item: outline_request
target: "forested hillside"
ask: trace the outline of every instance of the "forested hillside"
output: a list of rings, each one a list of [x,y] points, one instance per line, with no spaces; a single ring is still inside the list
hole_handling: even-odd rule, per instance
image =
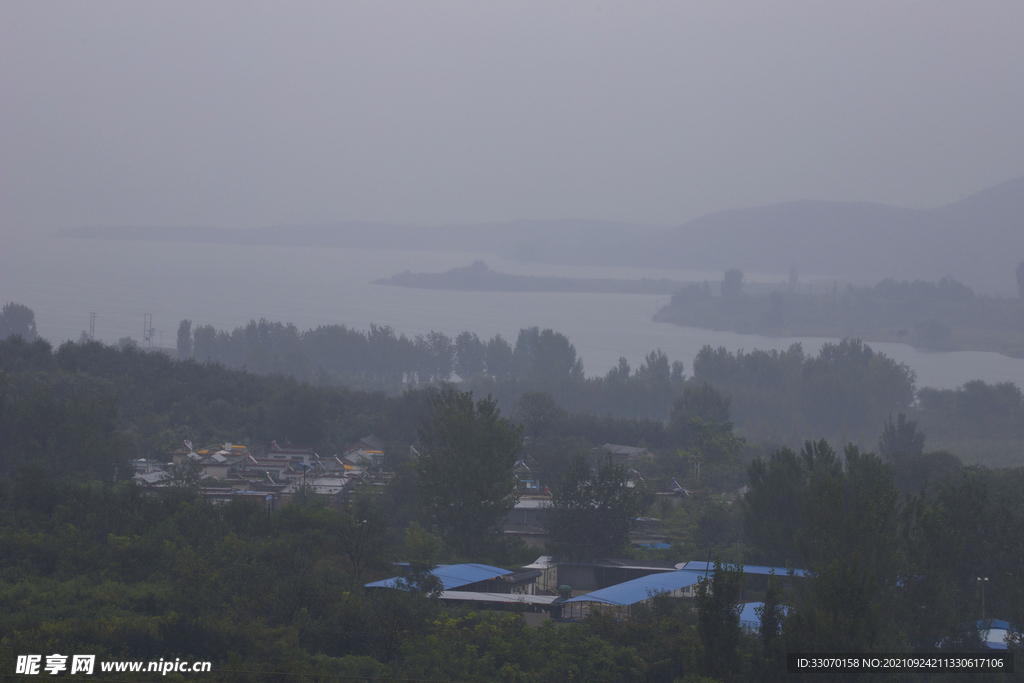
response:
[[[415,388],[397,396],[325,386],[95,343],[61,345],[12,339],[0,343],[0,654],[5,662],[29,652],[92,652],[103,658],[210,660],[220,680],[282,680],[279,671],[316,677],[403,678],[463,681],[522,680],[672,681],[700,674],[724,681],[782,680],[785,651],[932,652],[939,645],[961,651],[979,648],[979,576],[986,577],[987,615],[1021,624],[1024,595],[1017,574],[1024,561],[1024,471],[966,468],[948,454],[929,452],[916,423],[885,419],[876,454],[819,440],[763,453],[747,466],[742,443],[731,432],[731,400],[700,377],[742,388],[741,375],[770,381],[772,368],[792,366],[837,400],[866,422],[880,410],[870,386],[912,387],[912,375],[856,342],[838,345],[817,358],[804,358],[798,351],[752,359],[708,350],[694,366],[699,382],[684,382],[667,422],[592,417],[569,413],[544,392],[521,395],[509,421],[490,404],[453,389]],[[495,437],[509,448],[491,480],[512,476],[507,464],[518,450],[548,467],[556,496],[589,479],[574,457],[605,441],[650,444],[655,457],[641,467],[648,482],[670,474],[687,481],[694,458],[703,461],[702,481],[734,486],[736,472],[751,490],[733,505],[714,497],[635,501],[663,518],[672,547],[660,556],[672,562],[718,556],[733,562],[782,564],[810,569],[810,579],[784,579],[791,587],[749,581],[721,566],[694,602],[656,598],[622,623],[597,614],[576,625],[530,627],[516,613],[482,613],[444,606],[426,592],[362,589],[364,583],[400,572],[391,561],[412,561],[411,570],[447,561],[491,562],[514,569],[537,555],[495,532],[469,511],[453,517],[442,491],[458,494],[474,484],[429,483],[424,467],[459,441],[487,449]],[[384,493],[357,492],[342,510],[327,509],[315,496],[274,512],[244,501],[216,507],[188,486],[147,494],[127,478],[129,456],[168,447],[181,438],[289,438],[326,449],[373,429],[401,455],[414,443],[425,458],[395,460],[399,475]],[[980,403],[966,395],[990,392],[989,405],[1016,406],[1004,388],[971,385],[960,392],[930,394],[926,401],[947,420]],[[733,605],[745,598],[788,607],[756,634],[742,631]],[[601,543],[611,526],[601,519],[600,529],[570,536],[575,544]],[[597,479],[625,491],[625,472],[610,465]],[[991,411],[991,429],[1012,429],[1007,415]],[[604,551],[646,554],[619,546]]]

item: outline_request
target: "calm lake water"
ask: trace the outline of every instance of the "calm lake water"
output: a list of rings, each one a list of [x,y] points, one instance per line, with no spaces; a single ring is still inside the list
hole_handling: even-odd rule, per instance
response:
[[[0,241],[0,303],[14,301],[27,305],[35,311],[39,334],[55,343],[77,338],[89,326],[90,312],[96,312],[96,338],[109,343],[127,335],[141,341],[144,315],[152,313],[157,343],[173,348],[180,319],[228,330],[257,318],[294,323],[300,330],[333,323],[366,330],[372,322],[411,336],[435,330],[453,336],[466,329],[486,339],[499,332],[513,344],[520,328],[532,326],[549,327],[568,336],[582,357],[587,375],[604,375],[623,355],[635,369],[649,351],[660,348],[673,360],[682,360],[689,375],[693,358],[704,344],[735,350],[782,349],[797,341],[812,355],[830,338],[773,338],[679,327],[650,320],[667,296],[558,293],[453,292],[409,289],[369,284],[373,280],[404,271],[439,272],[483,258],[495,270],[520,274],[623,278],[720,279],[720,273],[626,268],[570,267],[519,263],[473,253],[293,248],[90,240],[5,238]],[[919,385],[951,389],[975,378],[991,382],[1012,381],[1024,387],[1024,361],[984,352],[923,352],[902,344],[872,343],[873,348],[916,370]]]

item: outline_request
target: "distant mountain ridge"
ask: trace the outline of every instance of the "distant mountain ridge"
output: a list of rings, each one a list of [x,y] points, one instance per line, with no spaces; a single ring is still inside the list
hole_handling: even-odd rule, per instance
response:
[[[1024,257],[1024,175],[943,207],[915,210],[870,203],[804,201],[716,212],[663,231],[651,244],[624,250],[631,265],[646,263],[656,267],[729,268],[784,273],[794,264],[802,272],[873,282],[885,277],[934,280],[950,274],[976,287],[1009,293],[1016,289],[1013,269]]]
[[[748,272],[787,274],[792,264],[804,275],[872,283],[884,278],[936,280],[949,274],[983,292],[1015,294],[1014,266],[1024,258],[1024,175],[947,205],[929,209],[908,209],[867,202],[800,201],[711,213],[675,227],[592,220],[516,221],[450,226],[399,226],[369,222],[350,222],[321,225],[240,228],[93,226],[60,231],[62,237],[290,246],[322,246],[377,249],[435,250],[492,253],[520,261],[711,270],[738,267]]]

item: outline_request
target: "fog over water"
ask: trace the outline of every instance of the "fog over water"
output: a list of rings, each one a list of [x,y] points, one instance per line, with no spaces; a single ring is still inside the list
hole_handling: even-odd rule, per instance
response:
[[[808,252],[808,240],[773,240],[784,252],[772,266],[756,245],[751,262],[714,262],[713,273],[525,265],[476,254],[57,240],[46,237],[56,230],[92,226],[245,228],[363,221],[410,225],[473,225],[491,222],[599,220],[670,227],[719,211],[806,200],[881,203],[902,209],[940,207],[1024,174],[1024,61],[1019,58],[1024,8],[1021,2],[717,2],[713,3],[467,2],[278,3],[250,0],[61,3],[42,0],[6,0],[0,7],[0,299],[33,307],[41,334],[55,342],[80,336],[95,311],[97,338],[140,337],[146,312],[168,347],[182,318],[228,330],[260,317],[299,326],[384,324],[410,336],[433,330],[514,337],[522,326],[550,327],[570,336],[591,375],[604,373],[624,354],[635,368],[645,353],[659,347],[688,366],[704,343],[744,349],[788,346],[792,341],[686,329],[650,321],[665,296],[444,292],[372,286],[369,281],[404,271],[442,271],[482,257],[497,271],[541,275],[718,280],[724,268],[741,266],[750,281],[783,278],[777,270],[798,264],[802,278],[832,267]],[[957,276],[981,292],[1011,293],[1017,248],[1000,247],[998,268],[969,241],[947,262],[873,272],[871,252],[855,258],[840,245],[835,220],[810,226],[855,278]],[[901,345],[873,345],[916,369],[921,385],[950,387],[971,379],[1024,381],[1024,362],[985,353],[922,353]],[[696,241],[731,258],[738,247],[761,244],[740,225],[729,243],[719,225],[674,244],[630,235],[649,251],[620,263],[675,263]],[[885,236],[860,241],[896,255],[924,252]],[[988,283],[963,275],[972,256],[992,277]],[[990,222],[999,229],[1018,214],[1006,209]],[[823,340],[805,339],[805,351],[815,353]]]
[[[807,353],[816,353],[826,338],[771,338],[681,327],[651,321],[651,316],[669,297],[642,295],[442,291],[374,285],[369,281],[403,271],[440,272],[481,258],[497,270],[521,274],[627,278],[720,279],[720,274],[707,272],[559,266],[521,263],[473,253],[271,247],[36,238],[10,241],[0,257],[0,300],[24,303],[35,311],[40,335],[55,343],[77,338],[89,325],[89,313],[97,312],[96,338],[111,344],[125,335],[141,341],[144,313],[151,313],[158,333],[155,342],[173,348],[179,320],[230,330],[258,318],[295,324],[301,330],[322,325],[342,324],[364,331],[374,322],[410,336],[437,330],[453,336],[466,329],[484,338],[499,333],[514,343],[520,327],[549,327],[567,335],[582,357],[587,375],[603,375],[624,355],[635,369],[649,351],[660,347],[674,360],[682,360],[689,375],[693,358],[704,344],[731,349],[782,349],[799,340]],[[870,346],[915,369],[919,385],[951,389],[975,378],[991,382],[1012,381],[1024,387],[1024,361],[984,352],[924,352],[903,344],[874,343]]]

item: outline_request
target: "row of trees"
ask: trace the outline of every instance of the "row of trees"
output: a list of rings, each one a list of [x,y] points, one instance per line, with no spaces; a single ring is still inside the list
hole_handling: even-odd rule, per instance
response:
[[[688,386],[708,383],[732,399],[732,413],[739,432],[752,442],[797,445],[806,433],[867,445],[873,443],[886,416],[913,410],[916,378],[913,371],[855,339],[826,344],[816,356],[808,356],[798,344],[785,351],[730,352],[723,348],[704,347],[694,359],[692,377],[686,378],[682,361],[672,361],[662,350],[651,351],[636,369],[623,358],[602,377],[585,378],[582,360],[567,337],[552,330],[522,329],[513,346],[499,335],[485,341],[466,331],[453,338],[436,332],[410,339],[386,327],[372,326],[366,333],[342,326],[321,327],[303,332],[291,325],[255,320],[229,333],[207,326],[194,327],[185,319],[179,329],[179,355],[257,374],[284,374],[317,387],[342,387],[399,394],[407,388],[428,386],[458,378],[462,387],[480,396],[492,395],[509,414],[525,394],[548,394],[560,408],[573,414],[668,421],[674,404]],[[1019,400],[1019,390],[1007,383],[986,391],[984,383],[972,382],[957,392],[955,402],[947,398],[951,393],[922,388],[917,419],[937,434],[936,422],[942,422],[943,440],[1009,433],[1019,410],[1003,406]],[[67,349],[65,356],[103,355],[100,351],[76,352]],[[946,420],[953,403],[964,418]],[[995,431],[977,427],[985,421],[999,422]],[[227,413],[230,407],[221,404],[214,412]],[[988,411],[983,421],[978,421],[978,411]],[[992,392],[1003,398],[987,400]]]
[[[825,440],[807,443],[799,453],[784,448],[750,465],[750,492],[743,500],[744,534],[758,562],[809,569],[814,579],[794,582],[798,589],[789,601],[793,611],[783,620],[784,651],[821,652],[932,652],[939,648],[970,649],[979,647],[976,621],[982,618],[978,576],[986,579],[987,616],[1022,624],[1024,601],[1020,572],[1024,557],[1024,470],[961,469],[944,478],[940,470],[914,493],[901,494],[895,476],[910,453],[895,451],[886,459],[848,445],[840,457]],[[902,445],[911,449],[924,445],[910,437]],[[902,432],[912,436],[913,430],[904,422]],[[890,438],[902,429],[895,423]]]
[[[304,379],[330,383],[370,381],[380,384],[413,385],[449,381],[454,374],[463,379],[484,376],[499,380],[515,377],[553,382],[583,380],[583,366],[568,338],[549,330],[534,328],[521,330],[514,347],[499,334],[486,342],[471,332],[463,332],[453,339],[439,331],[415,336],[397,335],[391,327],[372,325],[366,333],[342,325],[324,326],[302,332],[291,324],[276,323],[265,320],[253,321],[230,332],[217,330],[211,325],[192,327],[191,320],[182,320],[178,328],[177,347],[179,358],[194,358],[202,362],[219,362],[231,367],[244,367],[252,372],[289,374]]]
[[[751,439],[788,443],[807,433],[822,434],[832,438],[870,443],[889,414],[907,411],[914,399],[916,376],[912,369],[875,351],[859,340],[845,339],[837,343],[826,343],[817,356],[807,356],[799,343],[784,351],[731,352],[706,346],[696,356],[693,366],[694,381],[709,383],[731,398],[734,420]]]
[[[513,345],[499,335],[483,341],[475,333],[463,332],[453,338],[437,331],[411,338],[397,334],[390,327],[372,325],[367,333],[341,326],[328,326],[302,332],[293,325],[255,320],[230,332],[219,331],[209,325],[193,328],[190,320],[182,320],[178,333],[178,357],[218,363],[260,374],[282,373],[321,385],[342,385],[397,393],[406,388],[449,381],[457,377],[465,387],[481,394],[491,393],[508,406],[523,392],[550,392],[568,410],[633,417],[666,418],[672,399],[680,393],[685,380],[683,362],[670,360],[661,350],[652,351],[635,371],[624,358],[602,378],[586,379],[582,360],[567,337],[550,329],[522,328]]]
[[[887,416],[905,412],[921,423],[937,440],[958,452],[972,442],[1004,440],[991,446],[1012,450],[1024,413],[1019,389],[1010,383],[991,385],[973,381],[956,390],[915,389],[915,373],[854,339],[826,345],[816,356],[806,355],[798,344],[785,351],[735,352],[705,346],[694,359],[692,378],[684,375],[682,363],[654,350],[634,370],[624,358],[602,378],[583,378],[582,363],[568,339],[554,331],[532,328],[521,331],[514,347],[504,344],[509,374],[502,380],[488,373],[487,348],[503,345],[498,336],[485,343],[464,332],[449,345],[455,348],[454,365],[470,376],[459,384],[479,396],[492,395],[508,415],[527,397],[548,396],[539,413],[517,415],[532,439],[556,422],[562,436],[647,446],[669,452],[688,445],[668,428],[674,404],[689,388],[709,384],[731,399],[732,419],[750,445],[787,444],[796,448],[808,432],[870,448]],[[376,392],[386,389],[402,403],[423,406],[422,392],[398,393],[406,384],[391,384],[366,377],[353,379],[360,392],[326,379],[324,372],[295,376],[295,381],[261,383],[252,366],[243,365],[244,374],[232,374],[224,364],[177,367],[168,359],[129,348],[124,356],[112,348],[88,342],[66,344],[56,351],[40,340],[37,370],[73,374],[79,367],[88,375],[103,375],[92,387],[75,389],[119,396],[123,432],[136,454],[145,455],[186,439],[237,439],[239,432],[260,440],[282,436],[330,449],[359,434],[353,424],[369,433],[395,418],[384,416],[393,404]],[[285,357],[273,351],[281,339],[316,340],[327,328],[300,333],[292,326],[253,323],[231,334],[240,338],[251,336],[251,359]],[[366,349],[375,348],[366,339],[394,337],[386,328],[373,328],[368,336],[343,328],[329,328],[359,339]],[[349,359],[333,345],[322,344],[324,362],[347,364]],[[204,388],[199,396],[183,391],[183,384],[195,380]],[[416,436],[407,425],[400,438],[410,443]],[[343,420],[352,411],[358,420]],[[12,364],[22,351],[12,351]]]
[[[866,338],[908,342],[920,347],[940,350],[953,348],[996,349],[1019,355],[1021,347],[1020,302],[1009,299],[977,296],[971,288],[951,278],[942,278],[938,282],[883,280],[872,287],[836,286],[827,294],[797,291],[796,278],[792,276],[788,290],[749,295],[743,293],[743,273],[734,269],[727,272],[721,284],[722,297],[714,297],[710,287],[693,284],[682,288],[657,315],[656,319],[688,326],[785,336],[814,335],[854,335]],[[958,339],[957,331],[969,333]]]
[[[391,389],[448,381],[458,375],[464,387],[480,395],[490,394],[509,410],[524,393],[548,393],[569,412],[666,420],[688,381],[681,361],[672,361],[660,350],[652,351],[635,370],[624,358],[603,377],[586,379],[577,350],[565,336],[552,330],[522,329],[513,347],[498,335],[485,342],[467,331],[452,339],[438,332],[410,339],[386,327],[372,326],[367,334],[338,325],[300,332],[293,326],[260,321],[226,334],[207,326],[192,331],[189,321],[182,321],[180,353],[259,373],[280,372],[322,384],[348,383],[357,386]],[[705,346],[694,359],[692,383],[709,383],[733,398],[733,408],[740,430],[758,440],[791,441],[793,435],[812,433],[871,442],[887,414],[908,410],[914,399],[915,375],[906,365],[898,364],[856,339],[826,344],[816,357],[806,356],[798,344],[785,351],[730,352]]]
[[[918,402],[913,413],[932,437],[945,440],[972,438],[1024,440],[1024,395],[1014,383],[1006,382],[990,384],[977,380],[966,383],[954,390],[941,390],[923,387],[917,393]]]

